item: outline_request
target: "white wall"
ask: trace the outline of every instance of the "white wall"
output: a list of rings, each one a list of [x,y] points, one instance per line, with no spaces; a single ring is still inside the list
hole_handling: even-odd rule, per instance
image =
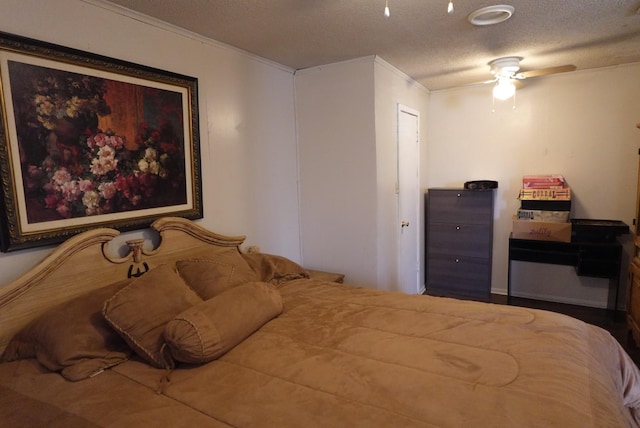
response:
[[[299,71],[295,77],[296,103],[300,166],[300,221],[303,261],[308,268],[345,273],[349,282],[375,287],[377,283],[376,208],[376,157],[375,132],[373,56]]]
[[[573,190],[572,218],[619,219],[630,225],[635,215],[636,187],[640,134],[634,125],[640,121],[640,64],[624,66],[574,72],[527,80],[524,87],[517,92],[516,109],[512,110],[512,102],[497,103],[492,113],[491,85],[477,86],[432,92],[428,117],[428,149],[426,173],[430,187],[461,186],[466,180],[491,179],[499,181],[495,214],[492,290],[506,293],[508,237],[512,227],[511,218],[519,206],[518,192],[523,174],[562,173]],[[606,303],[607,281],[590,278],[577,278],[570,267],[539,265],[516,262],[514,268],[514,294],[531,295],[554,293],[553,289],[540,289],[541,283],[554,284],[560,301],[574,301],[599,307]]]
[[[398,134],[398,103],[420,112],[420,128],[421,144],[420,163],[423,167],[421,188],[426,188],[426,176],[424,167],[427,163],[426,156],[427,116],[429,93],[426,89],[382,59],[377,57],[375,63],[375,123],[377,162],[377,224],[378,267],[377,288],[396,291],[400,290],[398,282],[398,263],[382,262],[397,260],[400,251],[398,230],[401,219],[398,218],[398,198],[396,193],[398,160],[397,154]],[[420,287],[424,287],[425,258],[424,254],[425,242],[424,215],[424,197],[419,197],[420,211],[417,228],[412,231],[419,235],[420,251],[419,257]]]
[[[367,57],[300,71],[296,73],[296,104],[300,165],[301,233],[304,265],[308,267],[344,273],[348,282],[385,290],[399,290],[398,277],[398,238],[397,197],[395,192],[397,180],[397,149],[398,133],[397,108],[399,103],[424,113],[428,103],[428,91],[382,59],[374,57]],[[422,132],[426,133],[426,118],[421,121]],[[417,229],[424,247],[424,233]]]
[[[200,136],[204,201],[204,219],[199,222],[202,226],[224,234],[247,234],[247,244],[259,245],[263,251],[281,254],[296,260],[300,257],[298,228],[297,171],[293,84],[293,71],[233,49],[100,1],[60,0],[45,2],[38,0],[3,0],[0,15],[0,30],[16,34],[199,78]],[[24,272],[52,250],[48,248],[0,254],[0,285]],[[124,234],[120,242],[143,233],[139,231]]]
[[[391,153],[392,123],[378,118],[394,116],[397,101],[422,111],[422,180],[424,187],[459,186],[471,179],[498,179],[492,291],[506,291],[507,241],[511,226],[511,218],[518,206],[517,191],[523,174],[563,173],[575,191],[573,217],[621,219],[631,225],[634,213],[638,145],[640,141],[635,124],[640,118],[640,64],[530,79],[517,95],[517,109],[512,111],[509,104],[498,104],[492,113],[490,86],[461,88],[432,93],[424,112],[420,106],[428,95],[372,57],[365,62],[356,60],[344,69],[330,73],[331,66],[319,67],[327,73],[326,81],[305,89],[298,83],[313,71],[298,72],[295,91],[308,91],[314,103],[295,106],[293,71],[98,0],[2,0],[0,30],[192,76],[199,78],[200,128],[205,218],[199,223],[222,234],[248,234],[247,244],[260,245],[263,251],[282,254],[300,262],[301,242],[320,245],[318,253],[308,248],[304,255],[315,268],[344,271],[352,282],[371,284],[394,277],[394,271],[377,267],[374,262],[391,238],[380,231],[379,226],[393,217],[391,195],[383,190],[392,182],[390,164],[378,162]],[[549,275],[520,262],[516,280],[522,293],[543,292],[537,286],[549,276],[558,279],[571,296],[584,296],[597,304],[602,298],[603,280],[578,279],[563,267]],[[45,248],[0,254],[0,285],[18,276],[52,250]],[[295,111],[309,111],[309,122],[315,129],[313,146],[300,143],[301,165],[297,164]],[[298,168],[300,168],[300,193],[309,196],[298,211]],[[344,132],[337,133],[325,116],[330,114]],[[322,103],[326,93],[333,91],[337,101]],[[299,211],[306,234],[299,235]],[[307,170],[318,174],[310,184]],[[119,241],[142,234],[130,232]],[[327,156],[337,150],[341,157]],[[385,239],[375,240],[376,232]]]

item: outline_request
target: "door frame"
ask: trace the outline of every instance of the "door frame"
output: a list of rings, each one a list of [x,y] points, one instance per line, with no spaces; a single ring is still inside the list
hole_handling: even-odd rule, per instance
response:
[[[396,189],[397,195],[396,201],[397,221],[399,226],[402,221],[401,215],[400,194],[402,190],[400,187],[400,153],[401,131],[401,117],[404,113],[415,117],[417,122],[416,131],[416,152],[417,166],[416,189],[411,190],[415,195],[415,219],[417,220],[415,226],[416,241],[415,256],[415,289],[411,288],[413,293],[420,294],[424,292],[424,285],[420,280],[421,267],[420,264],[420,251],[421,247],[420,232],[420,204],[421,200],[420,187],[420,176],[421,168],[420,145],[421,141],[420,124],[420,111],[399,103],[397,105],[397,128],[396,151],[397,155],[396,174],[397,185]],[[402,285],[402,270],[403,265],[402,236],[402,227],[398,227],[397,237],[398,247],[398,284]]]

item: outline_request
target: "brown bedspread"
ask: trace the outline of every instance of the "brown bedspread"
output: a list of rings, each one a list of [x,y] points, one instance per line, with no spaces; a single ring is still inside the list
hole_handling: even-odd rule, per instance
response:
[[[181,366],[170,374],[170,381],[162,386],[163,394],[156,393],[166,372],[132,360],[90,379],[73,383],[54,373],[45,373],[33,360],[0,364],[0,398],[3,404],[0,419],[1,426],[39,426],[24,423],[24,416],[42,409],[74,426],[138,427],[146,426],[233,427],[414,427],[608,427],[639,426],[631,419],[635,413],[626,407],[640,407],[640,381],[637,368],[608,332],[568,317],[537,310],[421,296],[408,296],[304,279],[284,283],[280,288],[285,304],[284,312],[220,359],[201,366]]]

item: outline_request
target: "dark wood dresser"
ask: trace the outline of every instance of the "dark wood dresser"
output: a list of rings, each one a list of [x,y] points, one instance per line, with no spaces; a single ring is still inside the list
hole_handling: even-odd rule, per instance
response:
[[[626,312],[627,314],[627,324],[629,332],[629,339],[634,341],[636,345],[640,345],[640,163],[639,161],[636,206],[636,216],[634,225],[632,229],[634,236],[634,255],[629,267],[629,278],[627,286]],[[640,122],[636,125],[640,130]],[[640,159],[640,149],[638,153]]]
[[[428,189],[426,215],[426,292],[430,295],[489,300],[491,291],[491,281],[494,199],[495,190],[477,190],[432,188]]]

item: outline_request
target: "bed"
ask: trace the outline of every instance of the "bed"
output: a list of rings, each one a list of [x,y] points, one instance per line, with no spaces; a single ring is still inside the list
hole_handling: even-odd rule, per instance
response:
[[[159,244],[152,250],[141,239],[128,241],[128,253],[108,246],[119,232],[103,227],[70,238],[29,272],[0,288],[0,348],[4,352],[0,370],[0,426],[11,427],[361,427],[637,427],[640,404],[640,372],[609,332],[563,315],[519,307],[378,291],[323,279],[286,258],[274,255],[240,253],[243,236],[222,236],[182,218],[161,218],[151,226]]]

